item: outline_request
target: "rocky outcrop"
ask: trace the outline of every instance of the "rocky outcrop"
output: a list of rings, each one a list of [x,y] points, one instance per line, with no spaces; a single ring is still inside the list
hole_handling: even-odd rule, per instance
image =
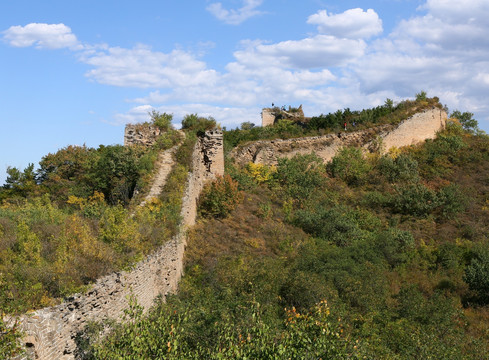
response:
[[[382,139],[383,152],[394,147],[410,145],[435,137],[437,132],[445,127],[447,116],[446,112],[435,107],[417,114],[403,121],[398,125],[384,125],[364,130],[353,132],[343,132],[321,136],[299,138],[283,140],[282,139],[258,141],[240,146],[233,150],[230,155],[239,164],[244,165],[250,162],[272,165],[277,163],[277,159],[283,157],[290,158],[298,154],[308,154],[313,152],[326,162],[332,159],[340,148],[346,146],[355,146],[370,149],[378,138]]]

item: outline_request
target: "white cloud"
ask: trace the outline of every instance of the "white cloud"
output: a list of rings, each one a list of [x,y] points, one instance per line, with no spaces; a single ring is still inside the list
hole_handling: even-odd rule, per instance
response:
[[[340,39],[327,35],[318,35],[300,40],[290,40],[268,45],[257,42],[250,43],[245,49],[235,52],[234,55],[238,62],[250,68],[258,68],[274,66],[298,69],[302,69],[325,68],[344,65],[353,59],[362,56],[366,47],[366,43],[362,40],[344,39]]]
[[[370,45],[365,56],[350,67],[352,72],[350,76],[360,80],[360,89],[364,94],[391,88],[395,93],[404,97],[413,95],[420,90],[428,91],[429,96],[437,96],[452,109],[458,108],[476,112],[487,120],[489,116],[489,105],[486,100],[489,93],[489,85],[487,74],[489,66],[489,40],[486,35],[489,31],[489,1],[469,0],[462,2],[446,0],[429,0],[420,10],[426,11],[425,14],[401,21],[388,38],[381,39]]]
[[[263,14],[263,12],[256,9],[258,7],[262,4],[263,0],[243,0],[243,6],[237,10],[233,9],[229,10],[223,8],[222,3],[218,3],[220,2],[210,4],[206,9],[213,15],[218,19],[228,24],[233,25],[238,25],[250,18],[259,15]]]
[[[149,46],[139,45],[131,49],[126,49],[118,47],[111,47],[104,49],[91,50],[80,54],[80,60],[94,67],[86,76],[104,84],[127,87],[137,87],[144,88],[148,87],[161,88],[195,86],[205,84],[213,84],[217,73],[213,70],[206,69],[206,64],[198,60],[190,53],[180,50],[173,50],[170,54],[152,51]]]
[[[298,105],[303,103],[306,113],[312,115],[347,107],[358,109],[382,104],[387,97],[395,100],[411,96],[422,90],[437,96],[451,108],[476,112],[489,120],[489,44],[489,2],[485,0],[468,0],[462,3],[454,0],[428,0],[417,16],[401,21],[391,34],[374,40],[368,39],[382,33],[382,22],[374,10],[351,9],[339,14],[329,14],[325,11],[319,11],[309,17],[307,23],[317,25],[318,32],[295,40],[285,40],[272,43],[261,40],[246,40],[233,54],[234,58],[221,73],[209,67],[197,54],[177,49],[167,53],[160,52],[143,45],[128,49],[103,45],[81,47],[69,28],[57,25],[37,24],[52,31],[50,36],[40,37],[41,31],[26,31],[27,27],[12,27],[3,33],[4,39],[14,46],[36,46],[40,48],[69,47],[77,52],[80,61],[92,67],[86,75],[96,82],[117,86],[151,88],[150,94],[131,100],[138,105],[126,113],[115,115],[116,122],[123,123],[148,120],[148,109],[155,108],[160,111],[173,112],[177,120],[189,113],[196,112],[202,115],[212,115],[226,126],[236,126],[245,121],[259,122],[259,109],[272,103]],[[239,23],[255,12],[261,1],[247,1],[240,10],[224,10],[222,5],[211,5],[223,21]],[[66,34],[68,40],[56,40],[55,34]]]
[[[137,106],[131,109],[126,113],[118,113],[113,116],[116,125],[131,123],[138,123],[145,122],[150,120],[150,116],[149,114],[154,108],[153,106],[147,104],[143,105]]]
[[[28,47],[34,45],[39,49],[44,48],[52,49],[67,48],[73,48],[79,46],[76,36],[72,33],[70,28],[62,23],[58,24],[32,23],[25,26],[12,26],[3,32],[3,39],[8,42],[11,46],[18,47]]]
[[[359,8],[355,8],[346,11],[340,14],[328,14],[326,10],[322,10],[308,17],[307,23],[317,25],[320,33],[326,34],[341,38],[350,38],[354,39],[363,38],[368,38],[372,36],[380,34],[382,31],[382,22],[375,11],[369,8],[366,12]]]

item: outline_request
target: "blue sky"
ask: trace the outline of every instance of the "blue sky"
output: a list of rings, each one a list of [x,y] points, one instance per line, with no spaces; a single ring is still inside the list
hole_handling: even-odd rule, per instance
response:
[[[195,113],[216,118],[223,125],[232,129],[247,120],[260,124],[260,109],[273,103],[279,105],[303,105],[306,117],[345,108],[360,109],[382,104],[387,97],[397,101],[412,97],[421,90],[438,97],[449,109],[473,112],[482,129],[489,130],[489,1],[485,0],[348,0],[330,1],[312,0],[294,1],[278,0],[168,1],[86,0],[82,1],[50,0],[0,1],[0,184],[5,181],[7,165],[23,168],[30,163],[37,164],[43,156],[71,144],[93,146],[122,143],[124,124],[149,120],[148,112],[153,109],[174,114],[175,124],[179,124],[184,114]]]

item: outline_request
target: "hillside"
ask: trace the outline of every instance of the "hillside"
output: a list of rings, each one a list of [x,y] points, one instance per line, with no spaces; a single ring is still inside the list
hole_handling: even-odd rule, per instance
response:
[[[124,318],[133,320],[123,325],[112,325],[114,331],[102,341],[98,338],[105,324],[91,324],[78,338],[78,358],[186,358],[362,358],[409,359],[414,358],[477,359],[486,357],[489,329],[487,287],[489,256],[487,240],[489,225],[487,220],[488,202],[489,140],[466,115],[458,113],[462,119],[452,122],[431,141],[383,153],[378,150],[366,155],[356,147],[343,147],[328,164],[313,154],[299,154],[271,165],[249,163],[241,167],[227,158],[225,176],[206,186],[200,201],[200,220],[188,235],[185,256],[185,275],[180,283],[178,295],[169,296],[146,315],[138,302],[132,302]],[[57,233],[68,234],[74,239],[102,225],[98,239],[103,239],[106,212],[121,211],[113,244],[134,244],[127,236],[127,225],[141,230],[140,243],[145,245],[144,234],[152,234],[156,247],[166,236],[151,227],[166,226],[165,216],[174,216],[180,194],[169,195],[172,188],[180,188],[185,170],[181,169],[163,193],[162,203],[148,204],[145,208],[153,217],[130,216],[131,200],[128,209],[94,202],[100,200],[60,198],[47,191],[39,200],[36,186],[28,192],[24,203],[19,194],[3,194],[2,236],[4,251],[15,256],[17,263],[0,262],[4,269],[19,269],[27,264],[35,271],[49,269],[44,256],[49,248],[43,242],[38,253],[33,246],[40,240],[51,239],[52,253],[59,254]],[[20,276],[3,270],[2,286],[7,287],[1,307],[12,312],[45,305],[26,301],[36,283],[31,283],[24,298],[8,295],[14,289],[4,276]],[[249,136],[251,130],[233,130],[224,134],[228,149]],[[183,166],[189,162],[188,149],[176,153]],[[134,259],[150,251],[150,246],[137,253],[121,251]],[[19,222],[20,214],[29,214],[28,223]],[[39,229],[49,229],[48,236],[40,237]],[[87,237],[86,249],[97,244]],[[74,233],[72,218],[80,222]],[[64,263],[67,268],[75,263],[72,259]],[[288,129],[299,129],[298,125],[287,124]],[[16,298],[16,307],[6,308]],[[195,123],[194,134],[200,131]]]

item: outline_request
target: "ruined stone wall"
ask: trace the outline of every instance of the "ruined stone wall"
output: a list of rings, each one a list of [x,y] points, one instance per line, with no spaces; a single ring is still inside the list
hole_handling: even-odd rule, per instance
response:
[[[142,145],[149,146],[153,144],[161,133],[161,129],[156,126],[151,125],[147,123],[142,124],[127,124],[125,128],[124,139],[124,146],[135,145],[137,144]]]
[[[181,212],[182,220],[178,234],[151,255],[136,265],[132,270],[118,272],[99,279],[87,293],[75,295],[59,305],[38,310],[20,317],[21,328],[27,335],[24,340],[28,351],[27,356],[34,359],[50,360],[55,359],[72,359],[76,357],[76,336],[89,321],[99,321],[105,319],[119,319],[129,304],[129,299],[132,295],[145,310],[149,309],[157,296],[175,292],[183,271],[183,258],[186,241],[186,230],[195,223],[197,211],[197,201],[205,182],[224,172],[222,133],[214,130],[198,141],[194,147],[192,169],[187,181]]]
[[[275,120],[275,116],[272,112],[272,109],[267,108],[263,108],[265,109],[262,109],[262,127],[267,127],[265,126],[273,125]]]
[[[307,154],[314,152],[326,162],[332,159],[340,148],[346,146],[356,146],[368,149],[371,145],[371,140],[377,137],[382,138],[383,149],[387,152],[389,148],[409,145],[434,138],[437,132],[445,127],[447,116],[446,112],[437,108],[433,108],[417,114],[403,121],[398,126],[384,125],[369,129],[353,132],[343,132],[321,136],[281,140],[282,139],[258,141],[238,147],[229,154],[234,158],[238,164],[244,165],[250,162],[272,165],[277,163],[277,159],[283,157],[290,158],[298,154]]]

